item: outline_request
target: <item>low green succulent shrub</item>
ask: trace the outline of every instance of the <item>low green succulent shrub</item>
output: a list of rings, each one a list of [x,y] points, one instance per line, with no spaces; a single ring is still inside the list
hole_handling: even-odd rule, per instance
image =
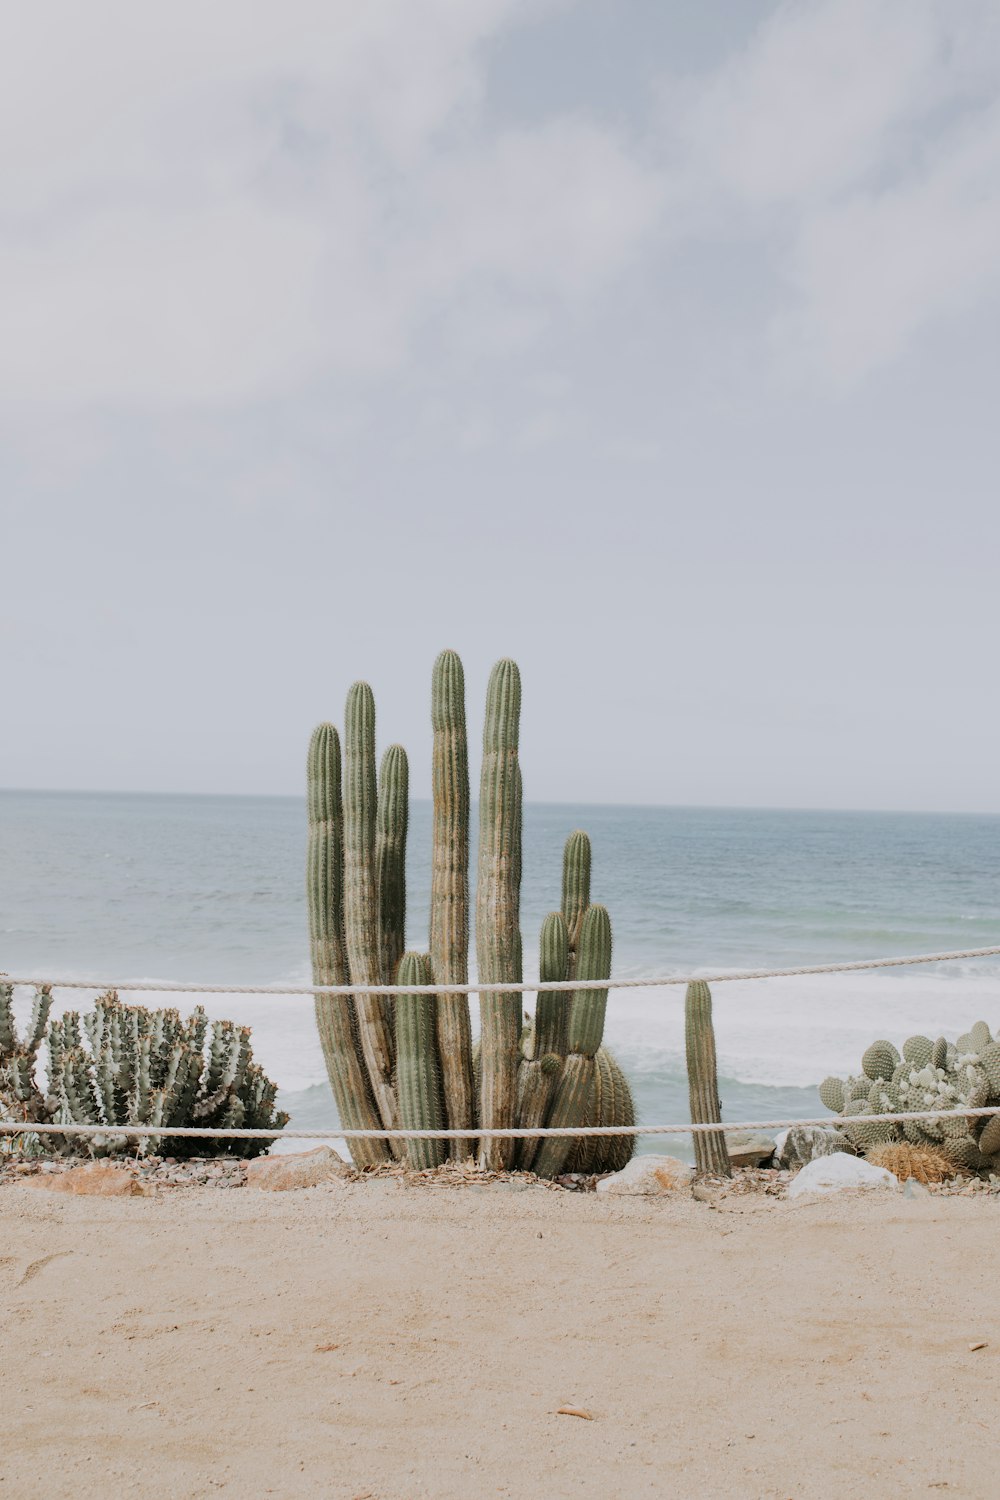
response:
[[[0,1120],[23,1122],[22,1149],[39,1154],[84,1154],[95,1156],[148,1150],[173,1156],[218,1155],[255,1156],[268,1148],[269,1141],[148,1136],[142,1126],[281,1130],[289,1116],[274,1109],[276,1086],[253,1060],[249,1029],[227,1021],[210,1022],[200,1006],[186,1020],[174,1009],[153,1010],[122,1004],[113,990],[101,996],[86,1016],[70,1011],[50,1021],[52,995],[48,988],[37,989],[25,1037],[19,1037],[13,1012],[13,986],[0,983]],[[31,1124],[136,1126],[129,1136],[64,1136],[32,1133]],[[44,1087],[39,1077],[39,1057],[43,1041],[47,1047],[48,1067]]]
[[[939,1151],[958,1167],[974,1171],[1000,1169],[1000,1115],[969,1117],[961,1111],[1000,1105],[1000,1044],[984,1021],[979,1021],[953,1043],[942,1037],[934,1041],[920,1034],[908,1038],[900,1053],[890,1041],[875,1041],[862,1057],[861,1074],[843,1079],[829,1076],[818,1088],[824,1106],[838,1113],[840,1128],[859,1151],[902,1140]],[[930,1110],[947,1111],[946,1118],[892,1122],[867,1121],[865,1116],[899,1112],[917,1113]]]

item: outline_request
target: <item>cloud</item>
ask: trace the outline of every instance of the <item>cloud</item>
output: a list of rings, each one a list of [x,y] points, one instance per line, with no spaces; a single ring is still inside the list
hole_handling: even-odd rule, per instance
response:
[[[1000,51],[1000,12],[986,0],[956,6],[945,0],[785,0],[738,54],[677,90],[665,113],[688,236],[742,241],[776,273],[779,305],[770,316],[771,350],[794,372],[806,367],[840,384],[848,385],[901,354],[924,329],[997,293],[1000,258],[1000,113],[992,102]]]
[[[148,11],[116,0],[96,0],[85,9],[68,3],[14,10],[7,18],[0,76],[4,115],[0,228],[0,318],[5,344],[0,395],[19,401],[164,406],[244,401],[281,392],[321,372],[365,378],[400,368],[427,319],[462,315],[460,338],[474,338],[478,313],[487,352],[533,337],[551,312],[591,293],[624,265],[657,220],[660,184],[610,132],[582,119],[549,119],[532,129],[485,130],[479,114],[484,46],[500,31],[523,20],[525,6],[515,0],[431,0],[364,5],[296,0],[216,0],[210,8],[182,2]]]

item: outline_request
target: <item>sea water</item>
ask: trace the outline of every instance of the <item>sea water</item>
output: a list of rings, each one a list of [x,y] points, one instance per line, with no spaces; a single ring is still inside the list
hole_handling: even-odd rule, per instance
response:
[[[806,965],[879,956],[984,947],[1000,943],[1000,817],[987,816],[526,804],[522,912],[526,978],[537,971],[538,932],[545,913],[558,906],[562,845],[570,830],[586,828],[593,842],[593,899],[608,906],[614,927],[614,975],[636,977]],[[2,792],[0,796],[0,969],[16,974],[115,981],[126,999],[130,979],[302,986],[310,979],[304,882],[305,808],[298,798]],[[979,1017],[1000,1026],[1000,963],[987,959],[884,972],[718,983],[713,989],[723,1113],[728,1120],[775,1120],[822,1113],[815,1086],[826,1074],[857,1070],[863,1049],[878,1035],[899,1043],[912,1032],[955,1036]],[[682,987],[611,991],[605,1037],[631,1079],[641,1122],[670,1124],[687,1118]],[[338,1126],[308,996],[205,996],[208,1013],[251,1025],[255,1056],[277,1082],[294,1131]],[[427,949],[431,806],[417,801],[410,808],[407,945]],[[642,1148],[690,1154],[686,1138],[644,1138]],[[63,990],[58,1003],[81,1007],[92,997]],[[142,994],[143,1004],[177,1003]]]

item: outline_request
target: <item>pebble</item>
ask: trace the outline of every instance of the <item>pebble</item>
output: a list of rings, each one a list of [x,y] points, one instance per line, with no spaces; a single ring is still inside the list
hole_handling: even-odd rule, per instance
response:
[[[96,1159],[119,1165],[128,1165],[140,1183],[167,1187],[198,1186],[225,1190],[244,1187],[246,1183],[246,1161],[232,1157],[210,1160],[194,1158],[183,1161],[173,1158],[143,1157],[137,1159],[123,1153],[117,1156]],[[61,1173],[93,1161],[91,1157],[61,1157],[56,1160],[6,1158],[0,1155],[0,1184],[34,1176]]]

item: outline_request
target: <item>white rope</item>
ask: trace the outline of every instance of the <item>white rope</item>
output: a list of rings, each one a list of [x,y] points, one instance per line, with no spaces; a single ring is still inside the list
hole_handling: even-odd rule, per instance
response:
[[[304,986],[270,985],[263,986],[204,983],[107,981],[0,976],[0,981],[10,985],[57,989],[120,990],[131,992],[296,996],[354,996],[358,995],[528,993],[686,986],[692,982],[716,983],[851,972],[988,957],[1000,955],[1000,946],[939,953],[880,958],[800,967],[706,973],[648,978],[629,978],[519,983],[492,982],[440,985],[312,985]]]
[[[844,1117],[831,1115],[791,1120],[653,1125],[501,1129],[473,1127],[453,1130],[392,1129],[370,1130],[349,1129],[317,1131],[302,1130],[216,1129],[193,1127],[158,1127],[143,1125],[114,1126],[0,1121],[0,1134],[54,1134],[92,1136],[192,1137],[220,1139],[300,1140],[373,1139],[393,1140],[402,1139],[525,1139],[549,1137],[639,1136],[786,1129],[801,1126],[834,1126],[841,1121],[863,1124],[995,1116],[1000,1113],[1000,1105],[968,1109],[876,1114]]]

